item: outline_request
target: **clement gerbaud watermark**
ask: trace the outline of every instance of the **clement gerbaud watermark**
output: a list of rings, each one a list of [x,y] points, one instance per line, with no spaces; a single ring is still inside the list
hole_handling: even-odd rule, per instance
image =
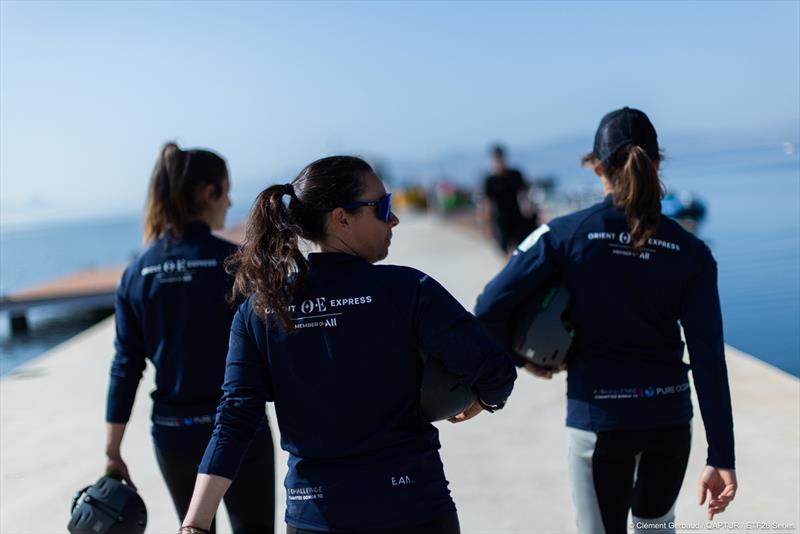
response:
[[[639,531],[661,531],[665,530],[672,531],[704,531],[727,532],[793,532],[797,530],[797,523],[785,521],[681,521],[659,522],[638,521],[629,525]]]

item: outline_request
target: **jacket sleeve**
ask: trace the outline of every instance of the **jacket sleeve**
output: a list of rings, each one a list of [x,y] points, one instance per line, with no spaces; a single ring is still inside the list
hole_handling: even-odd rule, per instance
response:
[[[232,480],[236,475],[243,456],[265,416],[265,403],[272,399],[269,373],[266,354],[259,350],[256,342],[254,329],[262,326],[264,333],[267,329],[245,301],[236,313],[231,328],[222,398],[218,407],[214,430],[199,467],[199,473],[219,475]]]
[[[505,401],[511,393],[516,376],[516,372],[510,356],[490,338],[475,318],[466,310],[437,282],[427,275],[420,273],[415,319],[418,346],[427,356],[439,359],[448,371],[461,377],[464,383],[475,388],[480,399],[489,404],[499,404]]]
[[[475,315],[496,341],[509,350],[511,346],[511,326],[516,311],[534,292],[542,288],[555,274],[555,248],[548,224],[543,224],[525,239],[515,251],[506,266],[486,286],[476,302]],[[514,358],[518,366],[525,364],[520,358]]]
[[[682,301],[680,319],[688,347],[691,368],[707,438],[708,448],[707,464],[715,467],[732,469],[735,467],[733,421],[729,385],[724,350],[722,319],[717,284],[717,264],[707,249],[701,268],[690,283]]]
[[[116,290],[115,301],[115,325],[116,329],[115,346],[115,354],[111,366],[106,408],[106,421],[113,423],[127,423],[130,417],[138,386],[146,365],[146,359],[145,346],[142,326],[126,294],[125,284],[121,283]]]

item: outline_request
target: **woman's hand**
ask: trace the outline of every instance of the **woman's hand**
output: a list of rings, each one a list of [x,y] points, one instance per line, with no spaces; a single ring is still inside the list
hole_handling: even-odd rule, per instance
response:
[[[452,417],[448,418],[448,421],[452,423],[458,423],[466,421],[474,417],[483,410],[483,409],[479,402],[475,401],[471,406],[464,411]]]
[[[525,364],[525,369],[535,376],[546,379],[551,379],[553,375],[563,370],[563,368],[558,368],[558,369],[539,366],[530,362]]]
[[[137,490],[131,479],[126,463],[122,460],[120,451],[122,439],[126,429],[126,423],[106,423],[106,446],[105,448],[106,462],[105,474],[110,475],[116,475],[122,478],[132,489]]]
[[[738,487],[735,469],[730,469],[718,468],[711,466],[706,466],[699,480],[698,489],[699,505],[703,506],[708,499],[708,519],[712,520],[715,514],[723,513],[728,505],[734,498]]]
[[[116,475],[122,478],[133,490],[137,490],[130,477],[127,465],[120,456],[106,456],[106,463],[105,474],[111,476]]]

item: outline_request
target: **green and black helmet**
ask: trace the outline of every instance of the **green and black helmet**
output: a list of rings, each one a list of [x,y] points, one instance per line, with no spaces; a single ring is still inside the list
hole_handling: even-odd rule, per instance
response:
[[[554,285],[531,298],[520,311],[512,332],[512,346],[516,354],[527,361],[541,367],[555,369],[563,368],[575,333],[569,321],[568,312],[571,298],[568,290],[563,285]]]

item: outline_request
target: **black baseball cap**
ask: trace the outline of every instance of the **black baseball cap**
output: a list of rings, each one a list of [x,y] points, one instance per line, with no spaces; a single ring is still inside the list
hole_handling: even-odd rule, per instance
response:
[[[625,107],[606,114],[600,122],[595,137],[593,152],[594,156],[604,163],[608,163],[614,154],[622,147],[629,144],[637,145],[646,151],[651,160],[656,161],[659,157],[659,150],[656,131],[646,114],[640,110]]]

